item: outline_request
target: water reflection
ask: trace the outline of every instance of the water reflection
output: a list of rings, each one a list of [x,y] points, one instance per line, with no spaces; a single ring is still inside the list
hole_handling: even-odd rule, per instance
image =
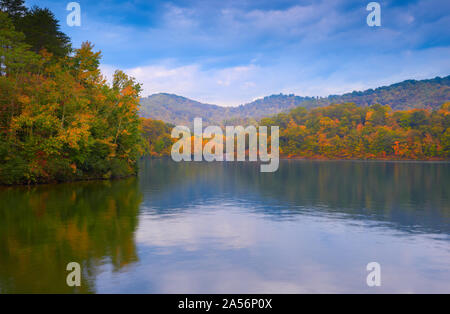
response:
[[[219,204],[228,200],[234,203],[242,202],[242,207],[248,208],[275,220],[294,218],[297,214],[320,215],[330,214],[334,218],[382,222],[406,232],[421,232],[450,234],[450,163],[389,162],[337,161],[311,161],[283,160],[278,171],[274,173],[261,173],[257,163],[176,163],[164,160],[145,160],[142,165],[142,174],[151,173],[151,176],[142,175],[139,180],[144,192],[144,205],[151,208],[153,214],[175,213],[186,209],[182,204],[201,204],[207,202]]]
[[[450,206],[448,189],[450,177],[450,163],[411,163],[332,161],[282,161],[276,174],[261,173],[257,163],[176,163],[164,159],[142,160],[139,177],[124,180],[4,189],[0,190],[0,292],[101,292],[197,293],[331,292],[450,292]],[[76,291],[65,285],[65,265],[70,261],[80,261],[84,269],[82,287]],[[365,285],[366,263],[377,260],[382,266],[382,287],[375,291]]]
[[[449,177],[449,163],[333,162],[301,161],[283,161],[276,175],[261,174],[256,163],[175,163],[165,160],[148,160],[142,164],[142,173],[152,173],[152,177],[140,176],[140,183],[144,194],[140,225],[136,237],[142,259],[137,271],[141,274],[126,285],[128,291],[203,293],[233,293],[376,292],[450,292],[449,201],[446,189]],[[367,287],[365,265],[371,261],[380,262],[383,270],[383,287],[376,290]],[[105,285],[105,292],[118,292],[122,289]],[[117,276],[116,281],[127,282],[127,276]]]
[[[35,292],[46,293],[94,292],[96,278],[100,266],[104,264],[112,265],[114,271],[118,271],[126,265],[138,261],[133,233],[137,229],[139,205],[142,198],[136,178],[124,180],[37,186],[30,188],[25,187],[3,188],[0,193],[0,292],[15,293],[31,293]],[[83,270],[81,288],[71,288],[66,285],[66,264],[73,261],[80,263]]]

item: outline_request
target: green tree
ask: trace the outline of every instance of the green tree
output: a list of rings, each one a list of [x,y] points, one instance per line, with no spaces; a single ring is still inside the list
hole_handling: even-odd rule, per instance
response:
[[[27,12],[28,11],[24,4],[24,0],[0,0],[0,11],[7,13],[12,19],[16,20],[24,16]]]
[[[23,17],[17,20],[16,25],[17,29],[25,34],[26,42],[31,46],[31,50],[37,53],[39,53],[43,48],[57,57],[62,57],[68,55],[71,51],[71,45],[69,37],[60,31],[60,26],[54,15],[50,10],[45,8],[43,9],[35,6],[28,11],[26,13]]]

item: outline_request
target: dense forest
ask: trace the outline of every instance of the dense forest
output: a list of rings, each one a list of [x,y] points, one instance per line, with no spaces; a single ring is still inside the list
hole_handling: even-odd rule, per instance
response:
[[[422,109],[402,110],[393,110],[388,106],[383,106],[378,104],[367,107],[361,107],[351,103],[339,104],[310,109],[298,107],[288,112],[261,119],[256,125],[275,126],[280,126],[280,156],[294,158],[353,159],[383,159],[406,160],[441,160],[450,158],[450,102],[444,104],[437,110]],[[172,143],[170,133],[173,126],[160,121],[145,119],[145,134],[151,145],[151,156],[169,156]],[[203,138],[203,145],[208,142],[208,138]]]
[[[138,115],[140,85],[121,71],[116,71],[111,85],[107,84],[99,69],[100,53],[94,51],[92,43],[85,42],[79,49],[72,49],[69,39],[59,31],[58,22],[49,10],[35,7],[30,10],[24,7],[22,0],[1,0],[0,6],[0,183],[5,184],[38,183],[96,178],[122,177],[136,173],[137,160],[144,151],[145,145],[141,135],[141,122]]]
[[[156,120],[147,118],[142,118],[142,133],[144,137],[147,144],[146,148],[148,149],[147,153],[153,157],[157,157],[170,156],[171,147],[174,140],[171,137],[171,131],[175,126],[171,124],[166,123],[160,120]]]
[[[280,125],[280,154],[289,157],[320,158],[388,159],[450,159],[450,103],[445,103],[438,110],[416,109],[400,111],[393,111],[390,107],[377,104],[369,107],[361,107],[351,103],[345,103],[307,110],[303,107],[299,107],[292,110],[287,114],[283,113],[261,120],[261,125]]]

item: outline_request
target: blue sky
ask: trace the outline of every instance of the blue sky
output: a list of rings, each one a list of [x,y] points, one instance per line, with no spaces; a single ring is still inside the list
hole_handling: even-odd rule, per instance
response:
[[[81,7],[81,27],[69,27],[66,22],[68,0],[27,0],[27,4],[50,8],[61,22],[62,30],[71,37],[75,47],[88,40],[94,43],[96,48],[102,51],[102,71],[109,77],[115,68],[124,70],[144,85],[143,96],[159,92],[173,93],[204,102],[222,105],[239,105],[267,95],[282,93],[306,96],[325,96],[386,85],[407,79],[420,79],[450,75],[450,0],[377,1],[381,4],[381,27],[369,27],[366,23],[368,0],[325,0],[321,1],[261,0],[182,0],[168,1],[134,0],[128,1],[108,0],[104,1],[77,0]]]

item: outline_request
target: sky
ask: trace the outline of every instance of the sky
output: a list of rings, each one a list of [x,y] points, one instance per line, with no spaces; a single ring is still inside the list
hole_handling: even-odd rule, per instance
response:
[[[78,0],[81,10],[81,26],[68,26],[66,20],[69,13],[66,9],[68,0],[26,0],[27,6],[36,5],[51,9],[60,21],[62,31],[71,37],[74,47],[79,47],[83,41],[90,41],[102,52],[101,69],[110,78],[115,69],[123,70],[143,84],[143,96],[161,92],[177,94],[202,102],[228,106],[244,104],[265,96],[282,93],[304,96],[326,96],[387,85],[409,79],[424,79],[450,75],[450,0],[393,0],[377,1],[381,8],[381,26],[368,27],[366,19],[370,11],[365,10],[370,0],[188,0],[161,1],[147,0]]]

